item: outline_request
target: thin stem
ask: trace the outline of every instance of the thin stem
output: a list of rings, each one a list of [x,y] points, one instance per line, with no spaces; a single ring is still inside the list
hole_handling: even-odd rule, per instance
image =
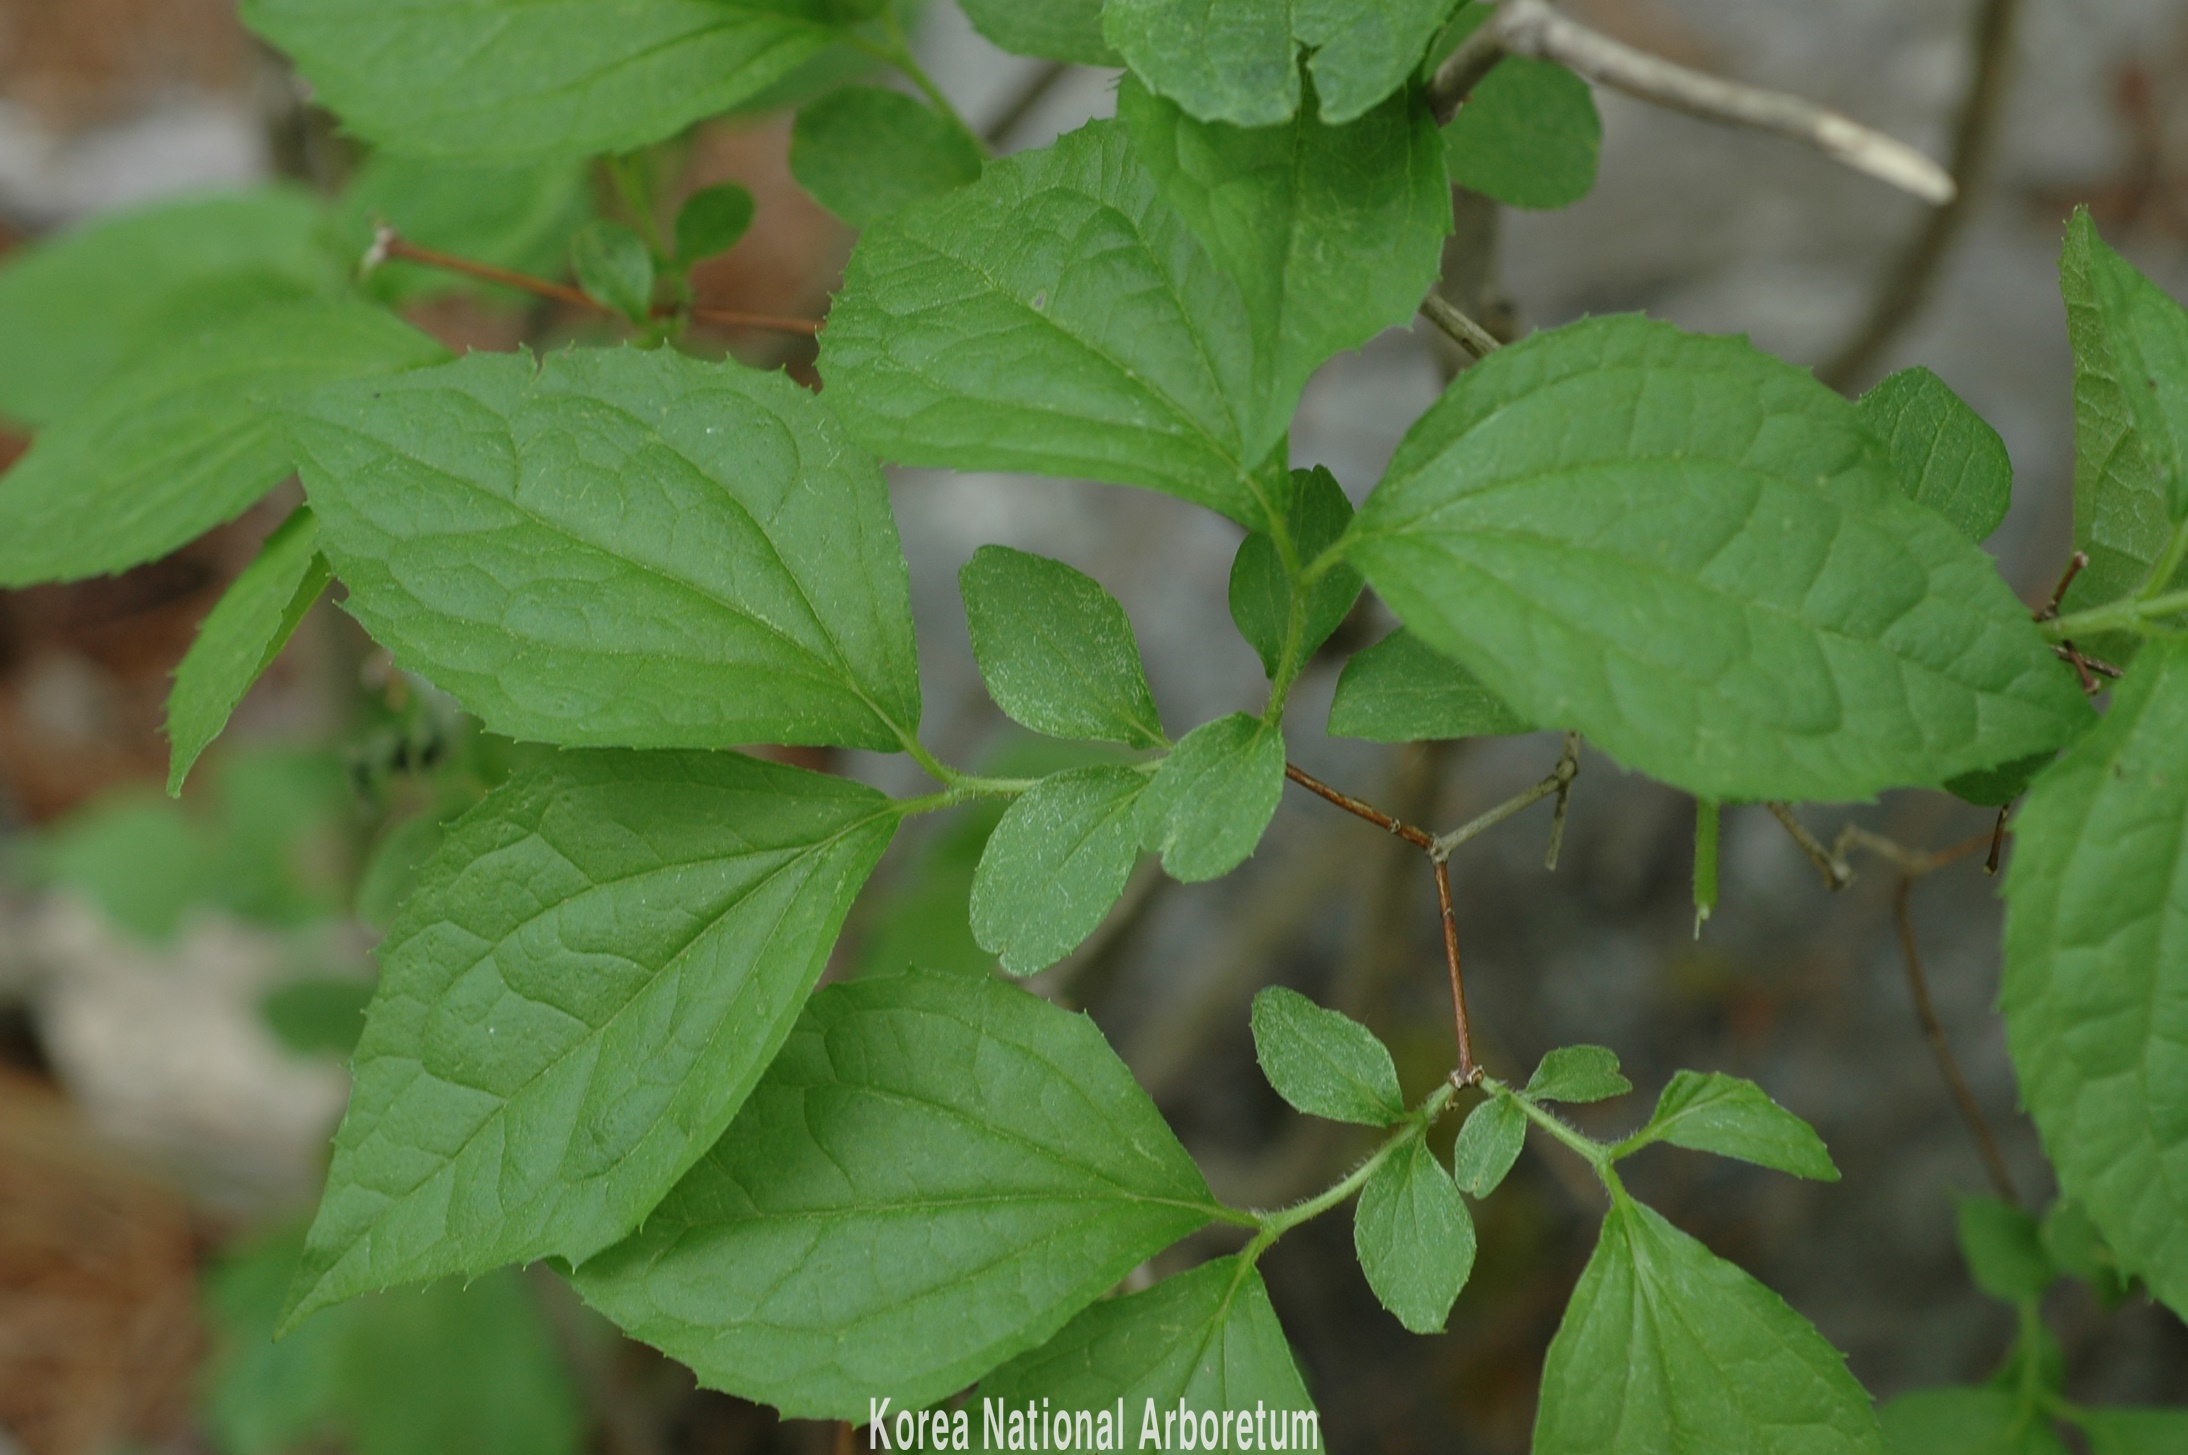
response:
[[[1477,360],[1484,359],[1501,348],[1502,344],[1483,326],[1434,291],[1424,297],[1419,309],[1420,314],[1441,330],[1463,350]]]
[[[2117,631],[2128,631],[2146,635],[2158,629],[2157,619],[2188,612],[2188,589],[2150,597],[2127,598],[2039,623],[2039,628],[2050,642],[2064,642],[2071,638]]]
[[[983,139],[990,148],[1004,145],[1032,113],[1075,68],[1069,64],[1058,60],[1041,63],[1001,111],[983,127]]]
[[[1436,842],[1433,836],[1323,782],[1296,765],[1286,763],[1286,777],[1336,806],[1363,819],[1426,852],[1432,852]]]
[[[1587,1161],[1607,1182],[1611,1180],[1610,1165],[1613,1150],[1587,1137],[1522,1092],[1493,1078],[1483,1077],[1478,1084],[1492,1095],[1507,1097],[1517,1104],[1528,1118]]]
[[[1895,889],[1893,911],[1901,951],[1918,1018],[1951,1094],[1973,1138],[1993,1186],[2006,1201],[2017,1206],[2021,1203],[1996,1139],[1958,1065],[1932,1001],[1917,942],[1911,914],[1911,891],[1915,878],[1902,875]]]
[[[1485,812],[1451,832],[1435,838],[1429,848],[1430,855],[1440,861],[1447,858],[1461,845],[1546,797],[1565,794],[1577,772],[1577,735],[1568,734],[1566,748],[1552,772],[1538,783]]]
[[[1508,54],[1556,62],[1589,80],[1650,102],[1709,120],[1771,132],[1815,147],[1843,164],[1939,205],[1957,193],[1953,178],[1929,158],[1905,144],[1804,99],[1727,80],[1671,63],[1572,21],[1542,0],[1508,0],[1438,69],[1427,94],[1438,123],[1448,120],[1475,85]]]
[[[1473,1059],[1460,953],[1456,934],[1453,902],[1447,859],[1431,856],[1438,897],[1443,941],[1451,994],[1458,1061],[1455,1085],[1472,1085],[1481,1074]]]
[[[1765,805],[1795,842],[1818,868],[1828,889],[1836,893],[1852,882],[1853,871],[1843,858],[1827,849],[1805,827],[1785,803],[1773,801]]]
[[[965,120],[948,97],[921,66],[911,46],[895,4],[891,3],[882,13],[880,18],[886,39],[880,46],[863,47],[899,70],[944,118],[969,141],[981,157],[989,156],[988,143]]]
[[[381,227],[363,262],[367,272],[387,260],[402,260],[503,286],[546,299],[619,318],[623,315],[587,295],[580,289],[410,243],[391,228]],[[818,333],[821,323],[816,319],[746,313],[734,310],[698,307],[685,310],[694,321],[810,337]],[[668,317],[674,309],[656,309],[656,317]]]

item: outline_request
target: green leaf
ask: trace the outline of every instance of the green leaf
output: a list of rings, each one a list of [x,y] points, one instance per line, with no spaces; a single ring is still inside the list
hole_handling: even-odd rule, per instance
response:
[[[570,250],[571,269],[583,291],[597,303],[642,326],[650,315],[655,274],[653,257],[645,241],[627,227],[601,219],[587,225],[574,236]]]
[[[854,228],[864,228],[922,198],[947,193],[978,180],[984,164],[980,146],[961,126],[922,102],[900,92],[874,87],[848,87],[830,92],[799,111],[791,134],[790,165],[797,182],[828,210]]]
[[[1092,578],[1059,561],[991,544],[980,548],[958,573],[973,651],[988,692],[1007,715],[1024,726],[1051,736],[1115,742],[1139,749],[1166,743],[1129,618],[1113,597]]]
[[[2011,802],[2025,792],[2037,775],[2055,759],[2056,752],[2047,751],[2002,764],[1995,768],[1980,770],[1950,778],[1943,785],[1947,791],[1976,806],[1999,807]]]
[[[356,981],[311,978],[290,981],[269,992],[260,1002],[261,1016],[284,1048],[300,1056],[332,1055],[347,1060],[361,1035],[372,986]]]
[[[2040,1298],[2061,1274],[2046,1253],[2036,1219],[2018,1208],[1993,1197],[1967,1196],[1957,1200],[1956,1223],[1959,1245],[1976,1285],[1992,1297],[2011,1303]]]
[[[2175,1455],[2188,1446],[2188,1410],[2149,1408],[2103,1408],[2087,1411],[2079,1422],[2089,1441],[2091,1455]]]
[[[1403,628],[1349,658],[1341,672],[1330,711],[1329,734],[1388,743],[1521,734],[1533,728],[1462,666],[1434,651],[1408,630]]]
[[[2013,476],[2011,459],[1999,434],[1928,368],[1915,367],[1887,376],[1856,402],[1863,423],[1886,445],[1899,485],[1909,497],[1941,514],[1972,542],[1981,543],[2000,526],[2010,505]]]
[[[1301,108],[1302,89],[1295,55],[1302,46],[1311,52],[1309,66],[1326,116],[1340,123],[1363,114],[1406,83],[1452,7],[1446,0],[1219,0],[1109,0],[1102,11],[1106,38],[1146,86],[1200,118],[1245,127],[1266,127],[1288,120]]]
[[[1578,1045],[1551,1050],[1539,1063],[1524,1091],[1534,1099],[1572,1103],[1589,1103],[1617,1097],[1632,1091],[1631,1082],[1621,1073],[1617,1056],[1607,1048],[1594,1045]]]
[[[1879,1413],[1887,1445],[1894,1455],[2066,1455],[2066,1448],[2042,1414],[2024,1407],[2013,1392],[1993,1387],[1929,1389],[1904,1396],[1885,1405]]]
[[[1287,124],[1251,130],[1196,119],[1127,78],[1118,95],[1118,115],[1132,138],[1132,149],[1159,189],[1243,298],[1253,341],[1253,391],[1243,410],[1245,457],[1249,462],[1267,454],[1286,435],[1306,381],[1328,359],[1412,318],[1439,272],[1443,239],[1452,229],[1452,207],[1438,140],[1426,113],[1401,96],[1346,126],[1325,125],[1305,111]]]
[[[555,1255],[580,1263],[627,1234],[722,1132],[783,1041],[826,960],[848,905],[890,838],[897,818],[888,799],[858,784],[730,754],[597,752],[562,754],[504,784],[456,823],[379,951],[382,977],[353,1066],[354,1091],[336,1141],[329,1182],[292,1295],[288,1320],[362,1291]]]
[[[1045,777],[1012,804],[989,838],[971,887],[971,927],[978,943],[998,956],[1005,971],[1026,976],[1052,965],[1073,951],[1098,927],[1125,888],[1138,854],[1137,803],[1150,778],[1133,768],[1097,766]]]
[[[2103,1235],[2079,1204],[2061,1199],[2046,1210],[2039,1230],[2045,1254],[2063,1273],[2089,1283],[2108,1309],[2123,1301],[2128,1287],[2120,1275],[2117,1259],[2103,1239]]]
[[[381,223],[393,227],[408,242],[531,275],[560,273],[574,237],[594,214],[588,168],[570,161],[508,166],[484,166],[419,159],[378,152],[364,162],[346,186],[336,209],[336,223],[353,259],[365,256]],[[473,290],[506,301],[529,301],[527,295],[439,269],[391,258],[373,270],[368,285],[377,296],[398,301]]]
[[[1734,338],[1695,336],[1635,317],[1611,317],[1536,335],[1467,370],[1413,428],[1355,522],[1347,551],[1394,610],[1428,645],[1458,660],[1530,722],[1581,731],[1627,766],[1713,800],[1856,800],[1890,785],[1927,785],[2059,745],[2087,726],[2091,709],[1985,555],[1898,490],[1887,457],[1851,406],[1810,377]]]
[[[392,9],[381,0],[243,0],[244,23],[293,59],[314,88],[316,101],[341,117],[346,128],[380,145],[409,154],[475,161],[584,157],[636,150],[757,97],[839,37],[830,0],[624,0],[608,6],[591,0],[447,0]]]
[[[1273,679],[1279,670],[1294,592],[1274,539],[1264,530],[1248,534],[1233,561],[1228,594],[1232,619],[1261,660],[1266,674]],[[1291,471],[1287,525],[1297,561],[1304,567],[1341,538],[1355,512],[1335,478],[1325,467]],[[1293,668],[1305,662],[1342,623],[1362,589],[1363,581],[1357,569],[1341,564],[1327,572],[1306,594],[1303,631]]]
[[[167,791],[178,795],[191,766],[218,735],[248,690],[272,663],[331,579],[330,569],[318,552],[318,524],[307,509],[298,509],[267,538],[259,553],[202,622],[196,639],[178,667],[168,705],[166,732],[172,746]]]
[[[577,1271],[580,1292],[627,1331],[691,1367],[703,1384],[775,1405],[787,1416],[866,1419],[869,1397],[888,1395],[913,1410],[952,1393],[1008,1358],[1039,1345],[1140,1262],[1220,1214],[1197,1170],[1092,1022],[995,980],[912,973],[833,986],[817,996],[736,1123],[631,1239]]]
[[[726,252],[745,236],[754,219],[757,207],[751,191],[737,183],[725,183],[696,190],[681,206],[673,228],[677,258],[686,264]]]
[[[1355,1249],[1365,1275],[1381,1303],[1410,1331],[1421,1334],[1441,1333],[1453,1302],[1471,1273],[1476,1253],[1476,1231],[1458,1190],[1420,1138],[1410,1139],[1368,1178],[1355,1212]]]
[[[1253,334],[1239,290],[1200,248],[1134,155],[1120,123],[1094,122],[1045,149],[998,160],[970,187],[909,207],[866,230],[855,250],[822,340],[820,370],[845,422],[869,450],[904,463],[1088,478],[1163,490],[1257,528],[1267,523],[1266,486],[1253,474],[1263,455],[1248,450],[1254,379]]]
[[[1523,1149],[1528,1119],[1521,1105],[1510,1096],[1496,1095],[1480,1103],[1467,1116],[1453,1145],[1453,1179],[1459,1188],[1477,1199],[1490,1196],[1506,1177]]]
[[[1203,725],[1183,738],[1158,770],[1140,802],[1139,829],[1142,846],[1161,855],[1166,872],[1181,882],[1199,882],[1225,875],[1253,852],[1279,804],[1285,775],[1285,749],[1280,729],[1240,712]]]
[[[2142,1277],[2175,1311],[2188,1311],[2188,775],[2181,770],[2181,744],[2188,741],[2188,639],[2157,639],[2144,648],[2101,723],[2036,780],[2020,812],[2005,893],[2008,906],[2001,1004],[2023,1096],[2059,1176],[2062,1195],[2078,1202],[2102,1231],[2126,1274]]]
[[[301,189],[284,187],[166,202],[95,220],[11,254],[0,268],[0,414],[34,428],[51,424],[154,353],[266,304],[328,292],[340,284],[342,262],[323,246],[321,212],[315,199]]]
[[[2078,209],[2069,223],[2059,270],[2074,361],[2075,461],[2075,544],[2091,558],[2063,602],[2067,612],[2107,603],[2136,591],[2151,573],[2188,509],[2182,496],[2181,451],[2188,442],[2188,323],[2178,306],[2103,243],[2085,209]],[[2138,641],[2123,634],[2084,643],[2118,661],[2134,653]],[[2160,588],[2188,583],[2185,568]]]
[[[1180,1449],[1177,1412],[1265,1411],[1251,1422],[1259,1439],[1295,1450],[1322,1449],[1319,1422],[1257,1269],[1234,1256],[1201,1264],[1141,1292],[1092,1304],[1043,1347],[1021,1356],[981,1381],[980,1397],[1022,1410],[1046,1400],[1053,1408],[1101,1414],[1122,1407],[1123,1419],[1108,1421],[1121,1434],[1104,1447],[1076,1441],[1081,1448]],[[1006,1419],[1002,1440],[987,1440],[984,1448],[1014,1447]]]
[[[474,353],[450,366],[308,396],[289,420],[328,557],[351,594],[346,605],[401,663],[452,694],[496,733],[569,745],[701,748],[770,741],[896,749],[918,721],[919,697],[906,571],[880,471],[850,448],[826,406],[779,375],[625,348],[564,353],[537,363],[520,355]]]
[[[68,889],[88,899],[110,922],[154,944],[172,938],[187,911],[208,899],[209,834],[177,805],[145,792],[122,789],[54,824],[34,847],[30,864],[32,881]]]
[[[970,924],[970,899],[986,844],[1007,809],[1002,800],[986,798],[954,813],[888,878],[860,915],[858,973],[864,975],[894,974],[912,968],[986,977],[995,973],[997,958],[978,944]]]
[[[1649,1122],[1616,1149],[1621,1157],[1657,1142],[1734,1158],[1806,1178],[1835,1183],[1840,1175],[1823,1142],[1806,1122],[1777,1104],[1754,1082],[1720,1073],[1677,1072],[1661,1095]]]
[[[377,308],[353,300],[274,303],[155,350],[38,436],[30,452],[0,479],[0,586],[75,579],[118,571],[160,557],[241,513],[289,474],[295,458],[280,436],[276,409],[288,395],[329,381],[381,376],[445,359],[441,346]]]
[[[1477,85],[1442,132],[1451,181],[1515,207],[1555,211],[1587,196],[1596,179],[1601,143],[1601,120],[1589,84],[1560,65],[1525,57],[1507,56]],[[1453,48],[1491,13],[1488,5],[1468,5],[1440,39],[1439,49]]]
[[[1271,1086],[1297,1110],[1332,1120],[1384,1127],[1404,1118],[1405,1106],[1391,1052],[1367,1027],[1338,1011],[1322,1008],[1300,993],[1278,985],[1260,990],[1253,1002],[1251,1021],[1257,1059]]]
[[[1123,62],[1104,40],[1101,13],[1103,0],[958,0],[975,29],[998,47],[1016,54],[1091,66],[1119,66]]]
[[[1884,1443],[1868,1398],[1831,1345],[1775,1294],[1646,1207],[1617,1195],[1597,1245],[1549,1350],[1534,1435],[1535,1455],[1640,1455],[1644,1452],[1708,1450],[1754,1455],[1881,1455]]]

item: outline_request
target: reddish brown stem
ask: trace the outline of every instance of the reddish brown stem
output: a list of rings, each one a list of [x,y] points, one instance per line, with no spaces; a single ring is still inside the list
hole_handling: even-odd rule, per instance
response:
[[[1426,852],[1432,851],[1435,844],[1434,836],[1421,829],[1405,823],[1373,807],[1320,781],[1298,766],[1287,763],[1286,776],[1294,782],[1341,808],[1377,826]]]
[[[1456,1081],[1461,1085],[1472,1085],[1479,1074],[1473,1059],[1460,953],[1456,935],[1454,911],[1447,861],[1432,857],[1452,1000],[1458,1060]]]
[[[1989,1178],[2004,1201],[2018,1206],[2020,1201],[1999,1146],[1958,1065],[1938,1017],[1928,989],[1911,916],[1910,896],[1915,879],[1902,875],[1894,895],[1894,917],[1905,966],[1918,1017],[1952,1097],[1975,1142]]]

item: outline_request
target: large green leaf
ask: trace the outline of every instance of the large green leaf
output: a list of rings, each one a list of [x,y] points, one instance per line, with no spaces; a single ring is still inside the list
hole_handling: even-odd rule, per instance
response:
[[[348,607],[399,660],[453,694],[496,732],[572,746],[713,747],[764,741],[895,749],[918,722],[919,697],[905,563],[879,470],[850,447],[824,405],[780,376],[654,350],[568,352],[539,362],[517,355],[474,353],[455,364],[361,387],[322,391],[298,403],[290,423],[328,557],[350,592]]]
[[[1023,55],[1094,66],[1116,66],[1122,62],[1104,40],[1101,16],[1102,0],[958,0],[976,30],[1002,49]]]
[[[2076,435],[2075,485],[2075,543],[2091,560],[2065,599],[2069,611],[2107,603],[2135,591],[2150,574],[2188,510],[2188,472],[2183,469],[2183,451],[2188,448],[2188,315],[2102,241],[2086,210],[2077,210],[2068,226],[2059,270],[2073,355]],[[2123,659],[2136,648],[2133,638],[2117,637],[2098,644],[2109,655]],[[2188,565],[2169,584],[2188,581]]]
[[[2188,773],[2182,770],[2182,745],[2188,742],[2188,640],[2173,638],[2145,646],[2100,725],[2037,779],[2016,822],[2015,850],[2006,886],[2008,913],[2001,1004],[2024,1097],[2059,1175],[2062,1193],[2078,1202],[2096,1223],[2127,1273],[2141,1276],[2174,1310],[2188,1312]]]
[[[1250,1020],[1258,1061],[1271,1086],[1291,1105],[1306,1113],[1335,1120],[1373,1126],[1388,1126],[1404,1117],[1405,1107],[1394,1062],[1388,1048],[1365,1026],[1338,1011],[1326,1009],[1287,987],[1269,986],[1255,995]]]
[[[31,427],[49,424],[163,347],[188,340],[210,326],[270,302],[327,292],[339,284],[342,263],[323,243],[321,210],[309,193],[285,187],[162,203],[89,223],[11,255],[0,269],[0,415]]]
[[[980,144],[956,123],[920,101],[893,90],[854,85],[833,91],[800,110],[791,135],[790,166],[801,187],[850,226],[862,228],[916,200],[967,185],[980,176],[983,160]]]
[[[1072,952],[1101,924],[1127,884],[1138,854],[1137,803],[1150,775],[1128,767],[1096,766],[1045,777],[1014,802],[989,838],[972,883],[970,914],[974,937],[1012,974],[1027,975],[1048,967]]]
[[[1121,1438],[1103,1448],[1074,1439],[1078,1449],[1184,1449],[1175,1421],[1181,1408],[1199,1416],[1209,1412],[1258,1412],[1252,1424],[1263,1449],[1281,1439],[1292,1450],[1321,1450],[1320,1424],[1257,1269],[1233,1256],[1212,1260],[1144,1291],[1091,1305],[1045,1345],[1010,1362],[981,1381],[980,1397],[1000,1403],[1004,1414],[1047,1400],[1052,1409],[1095,1412],[1122,1409]],[[1006,1421],[1003,1438],[975,1448],[1011,1448]],[[1194,1447],[1208,1449],[1196,1427]]]
[[[341,0],[243,0],[244,23],[291,57],[315,89],[316,98],[359,135],[404,153],[474,161],[583,156],[638,149],[757,96],[830,45],[840,33],[832,18],[845,8],[825,0]]]
[[[1003,1361],[1043,1342],[1133,1266],[1220,1214],[1194,1165],[1094,1025],[1002,982],[915,972],[835,986],[814,997],[795,1032],[731,1129],[630,1239],[577,1271],[579,1291],[626,1330],[690,1366],[704,1384],[772,1404],[788,1415],[866,1419],[869,1397],[889,1396],[914,1409],[952,1393]]]
[[[117,571],[160,557],[241,513],[288,474],[295,460],[278,427],[277,408],[286,395],[326,382],[384,375],[445,359],[441,346],[378,308],[346,299],[273,303],[159,348],[40,434],[29,452],[0,479],[0,586],[73,579]]]
[[[1329,734],[1385,742],[1406,742],[1527,733],[1533,728],[1462,666],[1429,647],[1403,627],[1381,641],[1349,657],[1338,679],[1327,726]]]
[[[1864,423],[1886,444],[1901,488],[1913,499],[1941,513],[1972,542],[1982,542],[2000,526],[2010,505],[2013,477],[2011,460],[1999,434],[1933,372],[1917,366],[1886,377],[1860,398],[1858,408]]]
[[[1323,112],[1331,121],[1348,121],[1366,112],[1407,82],[1453,7],[1450,0],[1116,0],[1108,0],[1102,12],[1106,38],[1150,89],[1174,100],[1193,116],[1243,127],[1266,127],[1289,120],[1301,107],[1302,91],[1296,56],[1304,46]]]
[[[1412,430],[1351,531],[1349,552],[1400,617],[1430,646],[1458,660],[1530,722],[1579,730],[1627,765],[1708,799],[1859,799],[1890,785],[1927,785],[2059,745],[2088,725],[2088,704],[1982,552],[1898,490],[1885,453],[1847,401],[1739,339],[1690,335],[1635,317],[1612,317],[1537,335],[1466,371]]]
[[[721,1133],[780,1046],[825,961],[852,898],[889,840],[897,819],[892,803],[865,786],[733,754],[606,752],[567,753],[510,780],[454,825],[378,953],[383,973],[353,1065],[354,1086],[323,1200],[291,1297],[290,1318],[363,1291],[555,1255],[581,1262],[628,1233]]]
[[[169,700],[166,730],[172,746],[168,790],[177,794],[196,759],[222,730],[245,694],[276,657],[332,577],[318,550],[318,525],[307,509],[299,509],[269,536],[260,551],[201,624],[197,637],[178,667]]]
[[[1753,1082],[1724,1074],[1680,1070],[1666,1086],[1649,1121],[1617,1147],[1621,1157],[1658,1141],[1741,1160],[1804,1177],[1835,1183],[1840,1176],[1822,1140],[1805,1121],[1777,1104]]]
[[[1773,1292],[1620,1192],[1548,1354],[1534,1436],[1535,1455],[1704,1455],[1883,1455],[1883,1439],[1869,1401],[1835,1349]]]
[[[861,236],[823,338],[820,369],[847,424],[870,450],[905,463],[1089,478],[1158,489],[1220,511],[1253,529],[1266,523],[1268,490],[1254,474],[1273,441],[1254,451],[1249,436],[1257,419],[1253,326],[1236,284],[1210,259],[1135,156],[1120,123],[1096,121],[1045,149],[992,162],[977,184],[885,218]]]
[[[1139,829],[1143,846],[1162,855],[1165,870],[1181,882],[1201,882],[1228,873],[1253,852],[1279,804],[1285,779],[1285,750],[1280,728],[1241,712],[1203,725],[1179,741],[1140,800]]]
[[[1121,605],[1091,577],[1062,562],[992,544],[980,548],[958,573],[973,652],[987,690],[1005,713],[1020,724],[1049,736],[1121,743],[1139,749],[1166,743],[1131,624]]]
[[[1159,188],[1244,298],[1254,342],[1254,397],[1246,418],[1246,454],[1256,459],[1285,435],[1307,378],[1329,358],[1411,318],[1438,275],[1443,240],[1452,228],[1452,208],[1439,139],[1427,112],[1401,95],[1346,126],[1329,125],[1304,111],[1286,124],[1250,129],[1199,120],[1127,78],[1118,95],[1118,110],[1138,156]]]
[[[1476,1233],[1459,1190],[1420,1138],[1411,1138],[1368,1177],[1355,1212],[1355,1251],[1377,1299],[1410,1331],[1423,1334],[1442,1333],[1451,1306],[1470,1274],[1476,1256]]]

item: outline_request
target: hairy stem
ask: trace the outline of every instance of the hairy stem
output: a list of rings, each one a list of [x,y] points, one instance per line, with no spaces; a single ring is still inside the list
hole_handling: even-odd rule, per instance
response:
[[[1285,1232],[1328,1211],[1355,1194],[1389,1158],[1423,1133],[1448,1106],[1458,1087],[1448,1081],[1438,1086],[1363,1163],[1323,1192],[1283,1208],[1251,1214],[1260,1230],[1241,1255],[1243,1261],[1250,1265]]]
[[[2188,613],[2188,589],[2147,597],[2126,598],[2039,623],[2039,628],[2051,642],[2063,642],[2072,638],[2122,631],[2146,635],[2163,630],[2160,619]]]

